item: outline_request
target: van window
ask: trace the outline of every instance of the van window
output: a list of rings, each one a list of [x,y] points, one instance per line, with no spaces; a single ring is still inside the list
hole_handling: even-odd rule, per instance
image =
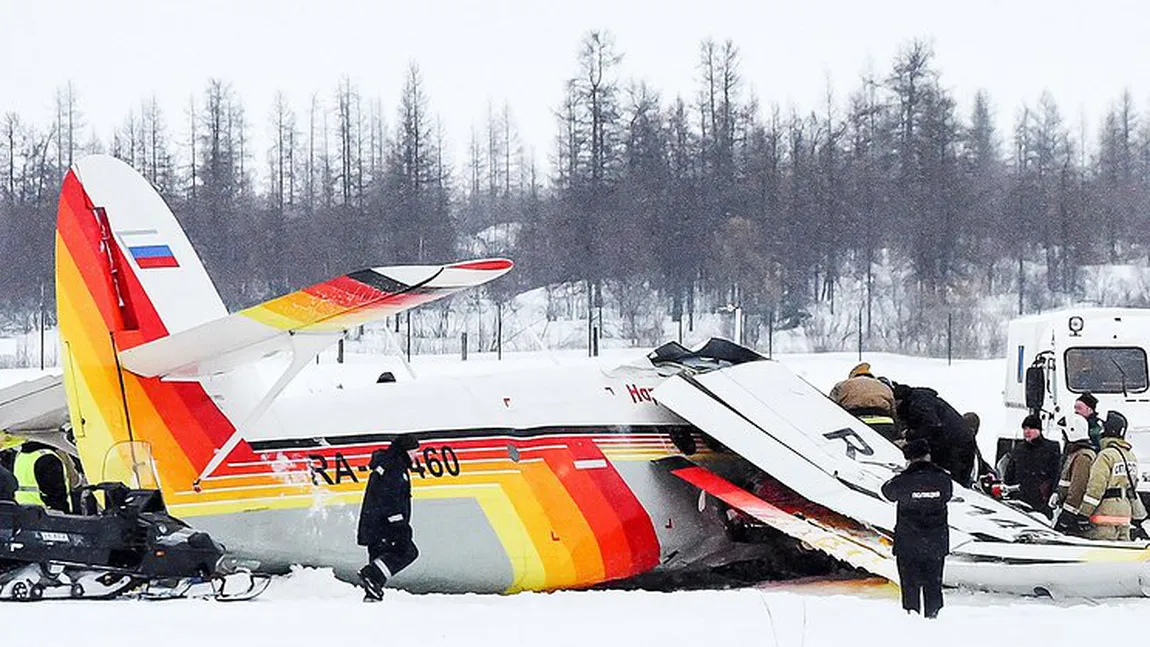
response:
[[[1077,347],[1068,349],[1065,353],[1066,382],[1069,390],[1076,392],[1089,391],[1093,393],[1130,393],[1146,391],[1148,387],[1147,364],[1147,356],[1144,349],[1137,347]]]

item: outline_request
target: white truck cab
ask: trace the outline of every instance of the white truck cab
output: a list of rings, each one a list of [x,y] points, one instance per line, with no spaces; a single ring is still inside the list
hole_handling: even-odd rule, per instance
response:
[[[1046,427],[1044,432],[1048,438],[1062,441],[1054,424],[1060,417],[1074,415],[1074,402],[1082,392],[1091,392],[1098,400],[1097,410],[1103,420],[1110,409],[1125,414],[1129,424],[1127,436],[1141,462],[1139,490],[1145,498],[1150,491],[1150,379],[1148,375],[1147,350],[1150,346],[1150,309],[1080,307],[1055,311],[1013,319],[1008,326],[1006,373],[1004,403],[1018,421],[1028,412],[1041,412]],[[1001,430],[998,437],[996,462],[1022,439],[1021,430],[1016,423]]]

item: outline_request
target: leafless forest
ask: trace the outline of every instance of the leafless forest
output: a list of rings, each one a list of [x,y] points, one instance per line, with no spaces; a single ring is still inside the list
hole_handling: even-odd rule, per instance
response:
[[[739,300],[753,329],[783,330],[804,323],[817,308],[834,310],[844,283],[856,286],[852,303],[869,338],[876,309],[892,299],[889,276],[896,276],[904,310],[899,345],[932,344],[948,313],[962,312],[985,295],[1009,295],[1012,311],[1026,311],[1092,297],[1081,276],[1086,265],[1144,262],[1150,252],[1150,120],[1129,92],[1116,97],[1091,133],[1046,95],[1025,106],[997,106],[985,92],[960,101],[925,41],[909,41],[886,67],[861,76],[857,87],[828,89],[825,103],[792,111],[771,104],[772,87],[751,87],[741,74],[737,43],[706,41],[697,45],[697,89],[689,96],[667,96],[641,79],[621,78],[623,47],[607,32],[591,32],[577,45],[563,93],[555,97],[553,142],[525,142],[517,135],[514,106],[493,106],[482,129],[472,134],[467,159],[450,159],[433,97],[427,95],[416,63],[394,96],[366,97],[346,78],[316,90],[309,110],[298,114],[278,95],[272,114],[249,114],[226,79],[209,79],[202,88],[189,88],[186,110],[169,115],[145,97],[109,138],[88,125],[73,84],[62,78],[52,114],[4,114],[0,139],[0,308],[12,326],[52,298],[53,229],[59,180],[73,159],[91,152],[108,152],[131,163],[155,184],[183,223],[230,307],[238,307],[361,267],[402,262],[440,262],[475,253],[511,256],[518,269],[486,292],[497,302],[534,287],[562,282],[583,286],[586,297],[624,315],[637,289],[653,296],[673,319],[689,322],[704,304]],[[258,151],[250,144],[253,128],[272,134]],[[996,127],[1002,109],[1015,116],[1010,133]],[[1145,305],[1137,294],[1126,305]]]

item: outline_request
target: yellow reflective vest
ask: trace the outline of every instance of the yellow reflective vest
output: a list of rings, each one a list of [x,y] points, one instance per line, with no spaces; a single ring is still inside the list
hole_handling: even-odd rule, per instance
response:
[[[61,459],[51,450],[44,449],[26,453],[22,452],[17,455],[12,470],[18,481],[19,485],[16,495],[16,502],[25,505],[45,506],[35,474],[35,464],[41,457],[51,456],[57,460]],[[71,488],[65,472],[65,482],[69,492]]]

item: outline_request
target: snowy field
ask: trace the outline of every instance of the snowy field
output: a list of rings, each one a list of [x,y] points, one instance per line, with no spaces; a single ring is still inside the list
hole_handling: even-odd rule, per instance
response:
[[[544,645],[551,647],[604,645],[765,646],[958,646],[1091,645],[1103,631],[1107,645],[1144,642],[1150,600],[1109,600],[1099,605],[1085,600],[1046,600],[1011,598],[959,591],[947,593],[946,606],[936,621],[904,615],[890,587],[850,591],[838,586],[809,585],[668,593],[606,591],[515,594],[511,596],[418,595],[389,591],[381,604],[362,603],[362,592],[322,571],[308,570],[276,581],[262,597],[252,602],[226,603],[199,601],[139,602],[135,601],[10,603],[0,606],[4,645],[80,645],[94,647],[152,644],[168,647],[234,645],[279,647],[347,644],[390,645]]]
[[[790,583],[731,590],[666,593],[606,591],[496,596],[470,595],[415,595],[390,590],[382,604],[364,604],[359,589],[336,580],[329,572],[308,569],[276,580],[262,598],[249,602],[165,601],[0,603],[0,644],[5,646],[158,644],[164,647],[230,645],[287,647],[353,643],[392,645],[601,645],[842,646],[868,645],[930,647],[946,645],[1079,645],[1125,641],[1144,642],[1150,600],[1030,599],[948,590],[944,611],[936,622],[904,615],[892,587],[870,583]],[[933,386],[961,411],[975,410],[983,417],[982,449],[992,457],[993,431],[1003,424],[1017,425],[1001,408],[1003,360],[955,361],[913,358],[884,354],[865,354],[876,374],[912,384]],[[457,357],[416,357],[412,368],[421,378],[450,373],[483,374],[547,364],[589,361],[572,352],[549,356],[537,353],[509,355],[503,363],[480,355],[461,365]],[[405,378],[401,362],[356,354],[337,369],[327,354],[291,388],[316,390],[331,387],[338,369],[343,383],[371,378],[386,368]],[[825,392],[858,361],[853,353],[778,356],[780,360]],[[613,351],[599,362],[607,367],[640,355],[640,351]],[[0,371],[0,385],[34,377],[38,371]]]

